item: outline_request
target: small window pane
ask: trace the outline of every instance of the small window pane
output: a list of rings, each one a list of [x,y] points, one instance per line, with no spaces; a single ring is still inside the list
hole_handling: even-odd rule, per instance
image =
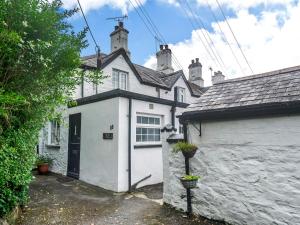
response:
[[[147,128],[142,128],[142,134],[147,134]]]
[[[141,128],[136,128],[136,134],[141,134],[142,133]]]
[[[155,121],[154,123],[155,119],[156,118],[150,117],[149,120],[149,124],[155,124]]]
[[[153,128],[149,128],[148,130],[148,134],[154,134],[155,129]]]
[[[148,119],[148,117],[142,117],[142,123],[145,124],[149,124]]]
[[[50,124],[50,131],[49,131],[51,135],[50,136],[49,144],[58,145],[60,144],[60,125],[58,121],[51,121]]]
[[[160,123],[160,119],[159,118],[155,118],[155,124],[159,125]]]
[[[142,135],[142,140],[143,142],[147,142],[147,135]]]
[[[155,129],[155,134],[160,134],[160,129]]]
[[[153,141],[151,142],[155,141],[154,135],[149,135],[148,137],[148,141]]]
[[[155,135],[155,141],[160,141],[160,136],[159,135]]]
[[[141,135],[136,135],[136,141],[139,142],[141,141]]]
[[[141,123],[142,121],[142,120],[141,116],[137,116],[137,123]]]

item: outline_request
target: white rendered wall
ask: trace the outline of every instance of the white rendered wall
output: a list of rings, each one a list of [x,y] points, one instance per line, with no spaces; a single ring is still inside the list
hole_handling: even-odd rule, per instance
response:
[[[196,97],[192,97],[190,92],[187,86],[182,77],[180,77],[173,86],[171,90],[172,91],[161,90],[161,98],[172,100],[174,100],[174,87],[181,87],[185,89],[186,97],[186,103],[191,104],[189,103],[193,103],[197,98]]]
[[[103,83],[98,85],[97,89],[97,93],[100,93],[113,90],[112,79],[112,73],[113,69],[116,69],[128,72],[128,91],[151,96],[158,97],[158,95],[155,87],[150,86],[141,84],[122,55],[120,55],[108,65],[103,69],[103,73],[106,77],[103,81]],[[160,98],[171,100],[174,100],[174,87],[178,86],[186,89],[186,103],[193,103],[196,98],[191,96],[191,94],[182,77],[180,77],[170,91],[162,89],[160,89]],[[84,97],[96,94],[96,90],[91,83],[84,81]],[[77,86],[75,93],[75,98],[81,98],[81,86]]]
[[[202,122],[202,136],[199,138],[199,132],[189,124],[188,131],[189,142],[194,143],[199,146],[199,150],[191,161],[191,172],[202,177],[199,183],[199,188],[193,190],[193,209],[195,213],[206,217],[218,220],[224,220],[232,224],[249,224],[253,225],[286,224],[294,225],[300,223],[300,120],[300,116],[284,116],[278,117],[211,122]],[[184,172],[184,161],[181,154],[172,154],[172,145],[164,144],[164,201],[178,208],[186,209],[186,200],[180,197],[185,192],[178,179]]]
[[[140,187],[152,184],[161,183],[163,180],[162,151],[162,147],[148,148],[134,148],[135,145],[144,145],[140,143],[136,143],[136,118],[137,114],[154,115],[161,116],[162,120],[162,127],[167,124],[171,124],[171,106],[164,105],[152,103],[136,100],[132,100],[132,124],[131,129],[132,133],[131,140],[131,148],[132,170],[132,184],[136,183],[147,176],[151,174],[151,177],[138,185]],[[119,163],[118,167],[119,175],[119,191],[128,191],[128,99],[124,98],[120,98],[119,121],[120,121],[119,126],[120,133],[119,138]],[[153,104],[153,109],[149,109],[149,104]],[[156,144],[163,144],[161,142]],[[178,119],[176,119],[176,120],[178,124]]]
[[[118,122],[119,98],[115,98],[113,99],[105,100],[100,102],[79,106],[69,109],[69,114],[81,113],[81,135],[80,158],[80,170],[79,179],[91,184],[99,186],[109,190],[118,191]],[[113,133],[113,140],[104,140],[102,136],[104,132],[107,133]],[[115,126],[111,131],[110,128],[111,125]]]

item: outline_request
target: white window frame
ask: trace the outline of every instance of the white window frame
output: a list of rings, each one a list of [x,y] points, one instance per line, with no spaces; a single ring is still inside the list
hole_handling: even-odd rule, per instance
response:
[[[60,138],[60,123],[56,120],[51,120],[53,121],[49,121],[48,126],[48,145],[57,146],[61,145],[60,144],[61,139]],[[56,138],[58,135],[58,141],[53,141],[53,132],[56,132]],[[56,129],[56,131],[53,131],[53,129]],[[53,124],[53,123],[55,123],[54,127]]]
[[[185,88],[179,87],[177,87],[177,100],[178,102],[182,102],[182,103],[186,102],[186,93]]]
[[[162,117],[157,115],[145,114],[137,114],[136,117],[136,127],[135,140],[136,144],[141,145],[154,145],[161,144],[161,133],[162,121]],[[159,140],[147,141],[149,140],[143,141],[143,137],[145,134],[143,136],[143,131],[141,130],[140,134],[139,132],[138,134],[138,129],[143,129],[147,129],[147,134],[146,133],[147,139],[148,139],[150,135],[154,136],[154,140],[156,135],[157,136],[159,137]],[[139,121],[138,117],[144,118],[148,118],[148,123],[143,123],[143,121],[139,122],[137,121]],[[150,134],[148,134],[151,128],[155,130]],[[157,131],[160,133],[155,133]],[[159,123],[156,122],[159,120]],[[137,137],[140,136],[140,138]],[[151,123],[150,121],[151,119]],[[153,120],[153,124],[152,122]]]
[[[122,71],[123,70],[113,69],[112,72],[112,83],[113,89],[117,89],[128,90],[128,72]]]

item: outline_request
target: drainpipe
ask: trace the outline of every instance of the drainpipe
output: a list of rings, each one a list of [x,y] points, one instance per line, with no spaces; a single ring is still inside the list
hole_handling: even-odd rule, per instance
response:
[[[128,192],[131,192],[131,125],[132,109],[132,99],[130,98],[128,98],[128,129]]]
[[[191,189],[189,188],[186,189],[187,199],[187,213],[190,217],[192,214],[192,210],[191,193]],[[187,121],[184,121],[183,124],[184,140],[186,142],[188,141],[187,128]],[[186,174],[189,175],[190,175],[190,169],[189,162],[189,158],[185,157],[185,166]]]
[[[178,90],[177,92],[177,87],[174,87],[174,104],[171,109],[171,123],[174,129],[175,127],[175,116],[176,108],[177,98],[177,94]]]

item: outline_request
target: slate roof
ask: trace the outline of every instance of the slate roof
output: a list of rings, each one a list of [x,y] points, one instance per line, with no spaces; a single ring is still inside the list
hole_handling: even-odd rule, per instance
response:
[[[212,86],[194,103],[189,106],[183,116],[184,117],[190,115],[209,115],[209,113],[214,113],[218,112],[221,114],[231,110],[232,111],[240,109],[244,109],[244,113],[251,109],[252,111],[256,108],[261,110],[267,106],[285,107],[289,104],[297,102],[300,102],[300,66],[292,67],[265,73],[235,79],[231,79],[220,82]]]
[[[182,70],[180,70],[170,74],[165,74],[149,68],[137,64],[131,63],[126,54],[127,61],[132,68],[134,73],[136,71],[137,78],[144,84],[153,86],[165,89],[170,90],[179,78],[181,76],[184,78],[186,83],[190,90],[192,95],[198,97],[207,89],[201,88],[197,85],[194,84],[187,81]],[[81,58],[82,60],[82,67],[88,69],[92,69],[97,67],[97,54],[93,55],[87,56]],[[102,68],[103,68],[119,55],[122,53],[124,54],[126,52],[122,49],[118,49],[120,50],[115,51],[110,54],[105,54],[101,53],[102,63]]]

